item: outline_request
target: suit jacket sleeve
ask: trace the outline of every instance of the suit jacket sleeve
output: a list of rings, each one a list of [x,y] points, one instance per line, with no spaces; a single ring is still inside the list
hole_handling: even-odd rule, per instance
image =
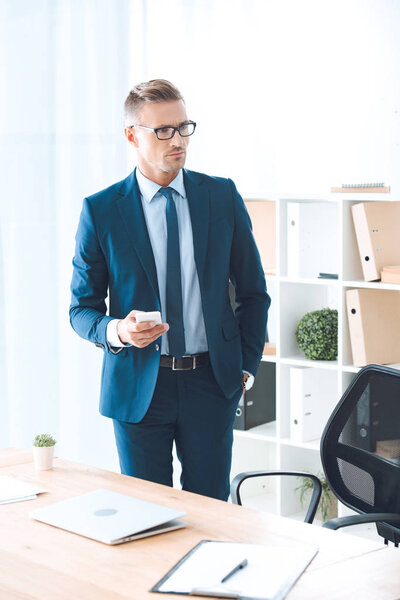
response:
[[[242,198],[237,191],[233,182],[229,180],[232,187],[235,225],[231,251],[230,270],[230,279],[235,288],[236,301],[237,305],[235,316],[239,324],[241,338],[243,358],[243,370],[255,375],[261,359],[265,341],[268,309],[270,304],[270,298],[267,293],[264,273],[260,257],[252,232],[251,221]]]
[[[105,315],[107,309],[105,301],[108,289],[108,270],[105,258],[100,246],[90,205],[86,198],[83,205],[76,237],[76,247],[73,262],[73,274],[71,286],[72,297],[69,314],[72,327],[80,336],[110,351],[107,343],[106,334],[107,324],[113,318]]]

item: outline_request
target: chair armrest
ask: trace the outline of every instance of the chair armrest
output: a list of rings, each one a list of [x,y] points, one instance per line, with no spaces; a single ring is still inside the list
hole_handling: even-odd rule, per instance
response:
[[[272,471],[251,471],[249,472],[243,472],[236,475],[231,484],[230,491],[232,502],[235,504],[242,505],[242,503],[239,490],[243,482],[247,479],[264,476],[285,476],[306,477],[312,480],[313,486],[312,495],[307,513],[304,522],[311,523],[313,522],[318,506],[322,491],[322,486],[318,477],[309,473],[302,472]]]
[[[363,514],[353,515],[342,517],[332,519],[323,524],[323,528],[328,528],[334,530],[344,527],[365,523],[384,522],[400,522],[400,515],[396,513],[369,513],[367,514]]]

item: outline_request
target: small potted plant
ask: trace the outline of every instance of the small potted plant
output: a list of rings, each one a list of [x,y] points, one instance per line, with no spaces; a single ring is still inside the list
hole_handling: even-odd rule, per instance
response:
[[[49,434],[37,434],[33,442],[33,452],[35,468],[38,470],[47,470],[52,468],[52,464],[54,452],[54,445],[56,444],[56,440]]]
[[[297,326],[295,334],[298,345],[308,359],[315,360],[336,360],[338,351],[338,312],[336,309],[324,308],[324,309],[313,311],[305,314],[299,322]]]
[[[338,516],[337,501],[330,487],[324,474],[320,472],[317,474],[322,486],[322,492],[318,510],[317,509],[316,518],[321,520],[323,523],[330,519]],[[300,503],[302,508],[311,495],[313,484],[311,479],[304,477],[301,480],[301,484],[294,490],[300,494]]]

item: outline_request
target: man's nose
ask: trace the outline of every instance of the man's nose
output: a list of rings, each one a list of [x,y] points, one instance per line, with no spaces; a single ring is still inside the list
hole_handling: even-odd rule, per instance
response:
[[[175,145],[176,146],[183,146],[186,144],[186,140],[185,137],[180,136],[178,129],[177,131],[176,129],[173,136],[170,140],[171,144]]]
[[[174,132],[174,134],[171,139],[171,141],[180,143],[181,139],[182,139],[179,133],[178,129],[177,128]]]

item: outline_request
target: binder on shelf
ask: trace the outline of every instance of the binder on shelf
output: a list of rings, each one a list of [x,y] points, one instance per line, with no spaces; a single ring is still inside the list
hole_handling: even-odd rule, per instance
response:
[[[397,443],[399,415],[398,387],[397,381],[391,378],[386,380],[384,391],[382,387],[382,380],[378,378],[370,381],[359,397],[355,410],[354,426],[343,432],[343,443],[371,452],[375,452],[379,454],[384,450],[386,458],[395,459],[393,445]],[[393,456],[388,456],[389,452]],[[359,394],[359,391],[353,392]]]
[[[240,430],[247,430],[251,428],[268,422],[275,421],[276,417],[276,367],[274,363],[266,362],[261,362],[252,388],[248,391],[244,392],[239,402],[236,412],[234,424],[234,428]]]
[[[355,366],[361,367],[371,363],[382,364],[400,363],[400,292],[389,290],[363,289],[352,289],[346,291],[346,303],[353,362]]]
[[[399,241],[400,221],[400,202],[363,202],[352,205],[352,215],[364,277],[366,281],[380,280],[383,266],[400,264],[400,245]]]
[[[378,441],[376,445],[376,453],[383,457],[390,458],[400,458],[400,439],[399,438],[391,440],[386,440]]]
[[[329,374],[325,370],[306,367],[290,367],[290,434],[291,440],[297,443],[301,443],[311,441],[320,438],[326,423],[337,401],[337,387],[328,378],[335,373]]]
[[[338,238],[338,214],[337,207],[334,203],[322,202],[293,202],[287,202],[287,273],[289,277],[318,278],[321,273],[338,273],[338,256],[337,247],[328,241],[332,239],[335,245]]]
[[[253,234],[259,251],[262,264],[265,272],[269,274],[275,274],[276,264],[276,239],[275,235],[276,227],[275,223],[276,221],[276,207],[274,201],[262,200],[245,200],[246,207],[252,222]]]
[[[267,355],[271,356],[275,356],[276,354],[276,344],[273,342],[266,342],[264,346],[263,353],[263,355],[267,356]]]
[[[400,284],[400,265],[396,265],[398,266],[387,266],[383,267],[381,274],[381,282],[384,283],[389,283]]]

